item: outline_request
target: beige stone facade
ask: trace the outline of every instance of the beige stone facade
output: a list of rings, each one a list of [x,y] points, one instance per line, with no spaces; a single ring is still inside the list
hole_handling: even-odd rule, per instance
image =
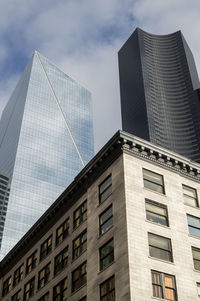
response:
[[[200,201],[200,180],[199,173],[200,165],[192,162],[176,154],[157,147],[138,138],[119,131],[104,147],[77,177],[74,181],[17,245],[0,263],[0,275],[1,301],[26,300],[38,301],[43,296],[49,292],[48,298],[42,300],[56,301],[63,300],[78,301],[87,296],[87,301],[101,300],[132,301],[169,300],[189,301],[198,300],[197,283],[200,283],[200,270],[194,268],[192,252],[191,247],[200,248],[200,237],[189,234],[187,214],[200,218],[199,202],[196,207],[184,204],[183,189],[182,184],[197,190],[197,199]],[[150,255],[148,232],[171,240],[171,260],[164,260]],[[167,207],[169,225],[164,225],[148,219],[146,214],[145,203],[147,199]],[[156,296],[153,290],[151,271],[159,272],[161,276],[166,275],[172,276],[175,282],[173,289],[174,298],[170,292],[166,297],[167,285],[161,284],[164,296],[160,297]],[[164,194],[145,187],[143,169],[163,176]],[[73,259],[74,241],[81,234],[87,229],[87,249]],[[85,262],[87,269],[87,282],[82,285],[78,284],[74,292],[73,272]],[[104,233],[100,233],[100,217],[112,205],[113,221]],[[74,230],[75,212],[87,199],[87,218]],[[67,263],[55,276],[55,258],[68,246],[68,258]],[[57,230],[69,217],[69,227],[67,236],[56,247],[56,236]],[[40,271],[50,263],[50,274],[48,274],[48,281],[40,288],[38,287]],[[52,234],[52,244],[51,251],[40,261],[41,246]],[[115,249],[107,248],[111,253],[105,260],[102,269],[100,261],[101,248],[112,241]],[[110,176],[111,182],[108,195],[100,203],[102,183]],[[55,286],[67,277],[64,295],[55,297]],[[27,259],[37,250],[35,267],[26,274]],[[22,278],[19,283],[13,286],[14,273],[22,264],[24,268]],[[25,297],[25,285],[34,277],[34,287],[30,297]],[[101,290],[102,299],[100,295],[100,286],[114,275],[114,287]],[[8,289],[5,289],[5,282],[11,276],[11,283]],[[11,299],[18,291],[22,292],[19,299]]]

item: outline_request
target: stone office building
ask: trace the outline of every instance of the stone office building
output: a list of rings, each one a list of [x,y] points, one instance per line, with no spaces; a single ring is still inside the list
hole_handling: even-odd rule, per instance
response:
[[[39,301],[59,301],[63,300],[78,301],[109,301],[134,301],[167,300],[196,301],[200,296],[200,212],[199,208],[200,188],[200,165],[189,160],[184,157],[124,132],[119,131],[111,139],[77,176],[72,183],[20,241],[7,255],[0,263],[0,275],[1,301],[26,301],[30,300]]]

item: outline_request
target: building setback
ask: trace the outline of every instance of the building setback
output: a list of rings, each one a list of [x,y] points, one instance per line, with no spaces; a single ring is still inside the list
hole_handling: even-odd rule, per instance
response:
[[[3,112],[0,124],[0,170],[7,175],[9,180],[10,194],[6,206],[0,208],[0,215],[6,213],[6,221],[3,220],[0,229],[0,242],[3,234],[0,259],[8,252],[64,190],[71,182],[77,174],[94,155],[93,136],[92,103],[90,92],[81,86],[40,54],[35,52],[17,85]]]
[[[77,176],[73,182],[6,256],[0,263],[0,273],[1,301],[14,300],[56,301],[60,300],[81,301],[105,300],[118,301],[149,301],[153,298],[159,299],[189,301],[200,299],[200,222],[199,204],[200,188],[200,165],[184,157],[124,132],[119,131],[111,139]]]
[[[193,55],[184,38],[181,31],[166,35],[154,35],[137,28],[121,48],[119,52],[119,67],[122,117],[122,129],[160,146],[176,152],[189,158],[200,163],[200,107],[199,88],[200,86]]]

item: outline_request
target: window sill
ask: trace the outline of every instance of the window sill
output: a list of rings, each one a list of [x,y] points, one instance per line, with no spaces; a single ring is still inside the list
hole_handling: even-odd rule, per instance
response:
[[[194,206],[187,204],[183,202],[184,205],[189,207],[192,208],[200,210],[200,208],[198,206]]]
[[[161,193],[154,190],[152,190],[146,187],[142,187],[144,188],[144,190],[158,194],[160,196],[167,197],[165,193]],[[162,298],[162,300],[163,300],[163,299]]]
[[[97,208],[99,207],[107,201],[105,200],[107,200],[111,197],[112,193],[110,195],[106,197],[106,199],[101,202],[98,203]]]
[[[79,226],[75,228],[73,228],[72,233],[73,233],[82,225],[87,221],[87,219],[85,220],[83,222],[82,221],[80,225],[79,223]]]
[[[23,279],[23,277],[19,282],[12,286],[12,289],[16,288],[21,282]]]
[[[200,273],[200,270],[193,269],[195,272]]]
[[[62,273],[64,269],[68,267],[68,264],[65,265],[67,266],[65,266],[55,274],[53,274],[53,279],[57,277],[58,275]]]
[[[194,238],[200,240],[200,237],[189,234],[188,235],[189,237]]]
[[[48,280],[43,287],[38,288],[36,291],[36,293],[37,293],[43,289],[44,287],[45,289],[45,286],[52,280]]]
[[[34,271],[36,267],[34,267],[30,272],[26,273],[25,274],[24,279]],[[37,265],[36,264],[36,266],[37,266]]]
[[[70,234],[68,234],[59,244],[55,245],[55,246],[54,250],[58,248],[66,239],[70,237]],[[48,255],[47,254],[47,256],[48,256]]]
[[[87,249],[85,250],[77,257],[72,260],[71,263],[72,264],[78,259],[85,253],[87,252]]]
[[[168,264],[175,265],[175,263],[173,262],[167,261],[157,258],[150,256],[148,256],[148,258],[159,261],[160,262],[167,263]],[[162,298],[162,300],[163,300],[163,299]]]
[[[87,283],[86,283],[83,285],[75,291],[73,293],[72,292],[70,296],[72,296],[79,291],[84,287],[87,286]]]
[[[155,300],[158,300],[163,301],[164,300],[169,301],[169,299],[162,298],[156,297],[152,297],[154,296],[150,297]],[[177,301],[177,299],[174,299],[174,301]],[[176,298],[176,297],[175,296],[175,298]]]
[[[145,219],[145,221],[151,224],[157,225],[162,227],[166,229],[170,229],[171,230],[170,226],[166,226],[159,223],[158,223]]]
[[[52,252],[52,249],[44,258],[40,259],[39,263],[40,263],[48,257]]]
[[[105,271],[106,270],[116,262],[114,261],[111,263],[105,268],[98,272],[98,275]]]
[[[97,239],[99,239],[105,235],[107,233],[115,226],[113,225],[111,226],[103,233],[99,235]]]

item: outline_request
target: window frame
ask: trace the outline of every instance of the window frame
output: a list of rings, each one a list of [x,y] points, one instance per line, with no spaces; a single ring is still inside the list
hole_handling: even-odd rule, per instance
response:
[[[72,293],[76,292],[78,290],[82,287],[87,284],[87,261],[85,261],[74,270],[72,272],[72,278],[71,276],[72,281],[71,290],[72,288]],[[78,278],[74,280],[74,276],[77,271],[78,273]],[[82,269],[84,266],[84,273],[82,273]],[[76,283],[78,283],[78,287],[76,287]]]
[[[9,278],[8,276],[4,282],[3,280],[2,293],[2,297],[6,296],[11,290],[12,284],[12,278],[10,274]]]
[[[102,204],[105,200],[109,198],[112,193],[112,174],[110,174],[99,184],[98,188],[99,204]],[[106,183],[110,178],[110,182],[103,190],[102,192],[101,190],[102,186]],[[106,192],[110,192],[109,193],[104,199],[103,197]]]
[[[35,277],[31,278],[24,286],[24,292],[23,301],[27,301],[34,295],[35,283]],[[27,284],[28,285],[30,285],[30,289],[26,291]],[[26,297],[28,294],[28,300]]]
[[[41,261],[49,255],[52,251],[52,245],[53,235],[51,234],[40,246],[40,261]],[[50,245],[48,245],[49,240],[51,240]],[[43,246],[44,248],[42,251]]]
[[[200,259],[198,259],[194,258],[194,254],[193,251],[199,252],[199,257],[200,255],[200,248],[194,247],[192,245],[192,254],[193,258],[194,268],[195,270],[200,271]],[[199,266],[199,270],[197,267],[196,269],[195,262],[197,262]]]
[[[113,225],[113,206],[112,204],[106,208],[99,216],[99,234],[100,236],[107,232]],[[101,224],[101,219],[104,214],[110,210],[110,207],[112,212],[111,215],[102,223]],[[108,221],[112,220],[112,224],[108,227],[106,229],[103,233],[102,228]]]
[[[86,229],[83,231],[73,240],[72,245],[72,259],[74,260],[80,257],[87,249],[87,229]],[[79,241],[79,245],[75,247],[76,240],[77,241]],[[76,252],[77,250],[77,255],[75,254]],[[85,239],[85,235],[86,233],[86,237]],[[81,240],[84,239],[83,241]]]
[[[87,220],[87,198],[81,205],[77,207],[78,208],[74,210],[73,215],[73,228],[74,230],[78,228],[81,224]],[[81,212],[80,213],[77,218],[76,215],[77,212]],[[86,207],[84,210],[85,205],[86,203]],[[78,223],[76,222],[79,221]]]
[[[144,187],[152,191],[156,192],[160,194],[165,195],[165,188],[164,177],[163,175],[153,171],[149,170],[145,168],[142,169],[143,173],[143,179]],[[145,173],[146,171],[150,174],[151,174],[155,176],[159,176],[161,178],[162,182],[162,184],[157,183],[148,179],[145,177]],[[157,191],[156,189],[153,189],[145,185],[145,183],[151,183],[157,186],[157,187],[161,187],[161,191]]]
[[[149,253],[150,257],[162,260],[166,262],[173,262],[173,256],[172,247],[172,243],[170,238],[155,234],[155,233],[148,232],[148,237]],[[150,244],[150,236],[153,236],[158,238],[165,239],[167,242],[168,240],[169,245],[169,249],[165,249],[158,246],[157,246]],[[157,249],[158,250],[163,251],[168,254],[169,254],[169,258],[172,260],[167,260],[162,258],[153,256],[151,253],[151,248]]]
[[[19,289],[11,298],[11,301],[21,301],[22,300],[21,297],[22,297],[21,292],[23,290]],[[20,297],[19,295],[20,293]]]
[[[39,297],[41,298],[37,300],[40,301],[45,301],[45,299],[44,298],[48,296],[48,299],[46,300],[49,300],[49,292],[45,293],[42,297]]]
[[[37,260],[37,250],[36,250],[27,258],[26,263],[26,275],[30,273],[36,266]],[[31,260],[30,264],[28,264],[29,259],[31,259]]]
[[[80,299],[78,300],[81,301],[87,301],[87,296],[85,296]]]
[[[187,220],[188,224],[189,234],[193,236],[193,237],[197,237],[200,238],[200,218],[192,215],[191,214],[187,214]],[[188,217],[198,220],[199,220],[199,228],[193,225],[189,224]],[[190,228],[194,229],[199,230],[199,236],[191,233],[190,230]]]
[[[112,264],[114,263],[114,239],[113,237],[107,241],[104,245],[99,248],[99,267],[100,271],[103,271],[104,270]],[[103,249],[107,247],[112,241],[113,247],[112,245],[113,249],[112,250],[105,254],[102,254]],[[111,262],[110,260],[109,258],[109,262],[105,267],[104,264],[105,260],[110,257],[111,255]]]
[[[55,298],[61,297],[62,301],[65,296],[63,296],[63,293],[68,292],[68,284],[67,286],[68,278],[66,277],[63,279],[53,287],[53,296],[52,300],[54,301],[58,300]],[[56,288],[59,287],[60,289],[60,293],[58,294],[54,293],[56,292]],[[66,288],[65,286],[66,283]]]
[[[113,293],[114,291],[114,301],[115,299],[115,275],[113,275],[100,284],[99,289],[100,287],[100,301],[103,301],[105,297],[110,297]],[[106,294],[102,295],[102,289],[103,285],[106,285]],[[114,280],[114,288],[110,289],[110,281],[111,281]]]
[[[198,300],[200,300],[200,283],[199,282],[195,283],[197,284],[197,288]]]
[[[184,204],[191,207],[195,208],[199,208],[199,202],[198,198],[197,189],[193,187],[183,184],[182,185],[182,191]],[[184,194],[184,189],[188,190],[186,189],[188,188],[194,190],[196,197],[194,198],[189,195],[185,193]],[[188,199],[194,200],[196,205],[194,206],[185,202],[184,196],[186,196],[190,198]]]
[[[13,287],[14,287],[23,279],[24,267],[24,263],[23,263],[14,271],[13,278]],[[21,270],[22,268],[22,272]]]
[[[51,272],[51,262],[50,262],[38,272],[38,290],[44,287],[49,281],[50,276]],[[41,276],[44,271],[44,274],[41,278]]]
[[[169,221],[168,210],[167,205],[156,202],[149,199],[145,198],[145,206],[146,216],[146,220],[151,222],[162,226],[169,227]],[[148,218],[147,213],[148,215],[148,211],[151,214],[157,215],[162,217],[166,220],[166,224],[163,224],[159,222],[157,222]],[[166,215],[163,215],[155,212],[148,209],[147,210],[146,204],[147,204],[157,207],[161,208],[166,210]]]
[[[55,246],[57,246],[61,244],[69,234],[69,216],[56,230],[56,237]],[[58,233],[60,229],[62,230],[61,234],[58,234]],[[66,225],[66,230],[65,227],[65,223]]]
[[[60,272],[66,267],[68,263],[69,251],[69,246],[66,247],[60,252],[55,256],[54,261],[54,276],[58,274]],[[61,259],[61,260],[58,265],[57,262],[60,257]],[[64,259],[63,257],[66,252],[67,254],[67,255]]]
[[[174,275],[172,275],[165,273],[154,270],[151,270],[152,288],[153,293],[153,297],[158,298],[164,299],[167,300],[177,301],[178,300],[177,295],[176,279]],[[166,289],[169,289],[173,291],[174,293],[174,300],[166,298]],[[161,292],[162,296],[155,296],[154,293],[154,287],[156,286],[161,288]],[[172,279],[173,287],[168,287],[170,286],[165,285],[165,276],[166,278],[170,278]],[[153,273],[159,275],[160,279],[160,283],[154,283],[153,277]]]

